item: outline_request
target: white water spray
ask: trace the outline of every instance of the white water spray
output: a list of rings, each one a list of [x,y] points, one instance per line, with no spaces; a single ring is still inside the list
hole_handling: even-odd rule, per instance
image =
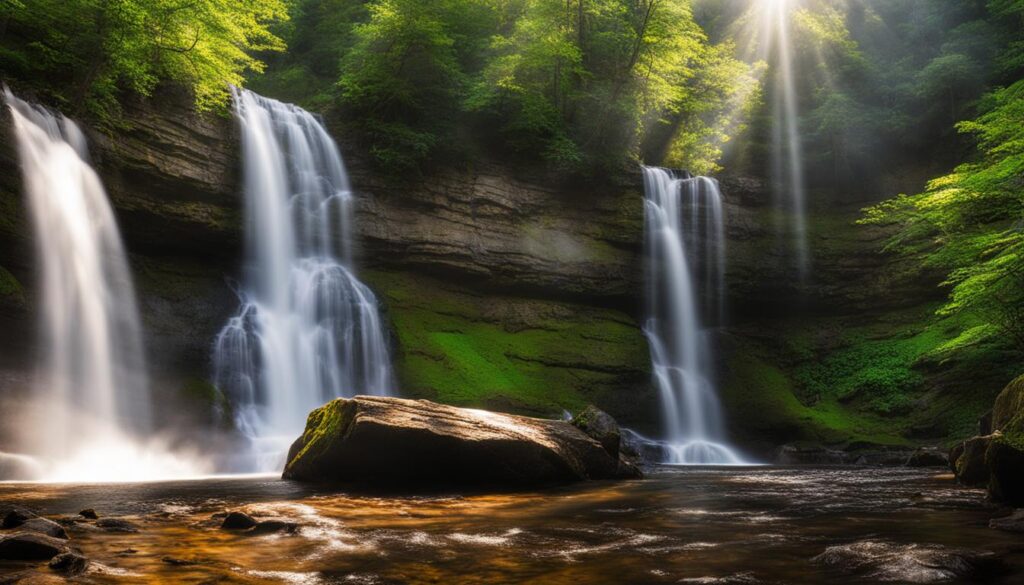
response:
[[[248,466],[261,471],[280,470],[287,447],[302,431],[309,411],[334,398],[360,394],[387,395],[392,389],[390,358],[375,296],[354,274],[351,258],[351,190],[339,150],[319,121],[303,109],[242,90],[234,90],[236,114],[241,128],[247,221],[248,264],[240,311],[217,336],[214,354],[214,382],[237,405],[236,419],[240,429],[253,441],[255,460]]]
[[[649,317],[644,328],[650,347],[654,380],[661,399],[666,438],[660,447],[668,464],[743,464],[742,460],[725,442],[719,402],[711,375],[711,332],[702,327],[702,316],[721,322],[724,316],[725,255],[724,212],[721,194],[716,181],[705,177],[677,176],[665,169],[644,166],[646,249],[649,263],[647,277]]]
[[[33,479],[61,481],[126,481],[193,476],[206,471],[200,462],[173,453],[166,446],[150,438],[152,416],[140,324],[131,277],[116,220],[98,175],[89,165],[86,139],[77,125],[65,117],[21,100],[4,88],[4,98],[12,114],[28,206],[34,230],[40,271],[42,353],[36,392],[38,413],[26,426],[24,440],[37,455]]]

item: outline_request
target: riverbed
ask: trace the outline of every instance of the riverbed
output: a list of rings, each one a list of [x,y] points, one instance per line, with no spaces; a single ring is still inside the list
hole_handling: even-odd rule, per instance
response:
[[[95,583],[297,583],[305,584],[480,583],[831,583],[1024,583],[1024,536],[988,528],[988,519],[1007,513],[986,504],[984,491],[960,487],[942,469],[868,468],[683,468],[659,467],[641,481],[599,482],[536,491],[496,494],[373,495],[305,485],[268,477],[215,478],[191,481],[129,484],[0,484],[0,503],[23,505],[67,524],[72,543],[91,559],[89,570],[72,581]],[[241,509],[258,519],[279,518],[298,523],[298,531],[257,535],[220,529],[223,512]],[[70,520],[83,508],[94,508],[101,518],[120,517],[134,524],[138,532],[109,532],[84,519]],[[0,563],[0,574],[53,574],[44,564]]]

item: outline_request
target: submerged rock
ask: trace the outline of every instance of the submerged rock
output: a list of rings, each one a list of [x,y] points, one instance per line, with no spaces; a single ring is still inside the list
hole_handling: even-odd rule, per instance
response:
[[[242,512],[234,511],[227,514],[221,525],[221,529],[232,530],[246,530],[256,526],[257,521],[249,515]]]
[[[82,555],[74,552],[65,552],[55,556],[49,561],[48,565],[52,570],[69,575],[74,575],[79,574],[85,571],[89,563],[89,559]]]
[[[104,518],[96,521],[95,526],[96,526],[108,532],[118,532],[131,533],[138,532],[138,527],[132,522],[119,518]]]
[[[45,518],[37,517],[25,521],[19,528],[20,530],[42,534],[56,538],[68,540],[68,535],[63,526],[55,522]]]
[[[949,463],[946,455],[936,449],[926,448],[919,448],[910,455],[905,462],[905,466],[910,467],[946,467]]]
[[[567,422],[532,418],[447,406],[424,400],[358,396],[352,399],[337,399],[314,411],[309,416],[304,434],[291,445],[283,478],[323,482],[352,482],[410,487],[430,485],[490,484],[523,486],[562,483],[590,479],[637,477],[639,472],[629,466],[620,466],[620,458],[611,456],[601,444]]]
[[[859,541],[850,544],[831,546],[813,560],[817,562],[877,581],[911,583],[927,583],[940,582],[961,578],[979,578],[996,572],[1002,564],[993,553],[948,548],[935,545],[904,544],[876,541]]]
[[[68,545],[64,540],[33,532],[19,532],[0,538],[0,560],[48,560],[61,553],[68,551]]]

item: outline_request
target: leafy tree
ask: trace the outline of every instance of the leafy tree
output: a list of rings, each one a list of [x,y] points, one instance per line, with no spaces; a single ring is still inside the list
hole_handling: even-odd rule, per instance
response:
[[[228,84],[241,84],[245,70],[261,71],[262,63],[252,55],[256,51],[283,50],[283,43],[267,29],[270,23],[287,18],[284,0],[8,0],[0,8],[0,73],[52,98],[71,111],[83,108],[99,118],[108,120],[117,112],[119,93],[127,89],[147,96],[163,79],[183,83],[193,89],[197,107],[203,110],[225,102]]]
[[[949,274],[945,284],[951,287],[949,299],[940,312],[944,314],[970,313],[980,318],[983,324],[963,333],[962,344],[973,343],[998,334],[1024,351],[1024,77],[1024,71],[1018,62],[1014,83],[992,92],[981,101],[982,114],[974,120],[957,124],[958,130],[977,139],[977,159],[960,165],[951,173],[931,181],[923,193],[911,196],[903,195],[868,209],[865,222],[897,225],[899,229],[887,247],[900,253],[920,255],[926,264],[942,268]],[[994,16],[1002,27],[1015,31],[1019,38],[1011,40],[1001,62],[1005,64],[1014,62],[1024,19],[1024,0],[994,0],[992,4]]]

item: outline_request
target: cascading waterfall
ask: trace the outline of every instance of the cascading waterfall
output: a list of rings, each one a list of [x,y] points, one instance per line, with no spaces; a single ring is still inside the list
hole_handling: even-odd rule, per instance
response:
[[[42,355],[37,383],[38,419],[27,425],[24,439],[38,455],[36,479],[88,481],[138,480],[190,476],[206,471],[201,463],[175,454],[151,438],[141,439],[152,431],[152,418],[138,309],[125,252],[112,208],[98,175],[89,165],[86,138],[76,124],[67,118],[21,100],[4,87],[4,98],[12,114],[40,267]]]
[[[241,128],[247,223],[247,268],[241,296],[241,308],[217,336],[214,353],[214,383],[234,401],[238,426],[253,442],[255,460],[248,465],[262,471],[281,469],[288,444],[300,434],[309,411],[334,398],[362,394],[387,395],[393,388],[387,341],[374,294],[355,277],[352,264],[351,223],[352,194],[339,150],[320,122],[307,111],[238,88],[233,91],[237,118]]]
[[[712,333],[701,325],[705,318],[721,322],[724,317],[725,287],[725,243],[723,202],[717,182],[710,178],[676,174],[662,168],[644,167],[646,249],[648,257],[647,281],[649,317],[644,328],[650,347],[654,381],[661,399],[666,435],[661,447],[667,464],[742,464],[742,460],[725,442],[720,407],[712,377]]]

